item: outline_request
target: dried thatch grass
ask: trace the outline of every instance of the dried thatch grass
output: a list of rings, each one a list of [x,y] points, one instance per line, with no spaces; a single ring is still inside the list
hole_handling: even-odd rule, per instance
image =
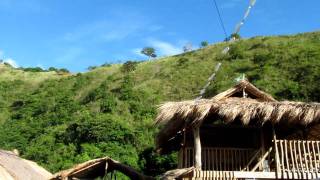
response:
[[[41,180],[44,179],[48,179],[52,176],[50,172],[47,171],[43,168],[38,165],[34,162],[24,159],[21,158],[16,154],[10,151],[8,151],[0,150],[0,179],[3,180],[32,180],[37,179]]]
[[[278,102],[269,95],[259,90],[247,81],[243,81],[234,87],[209,99],[204,99],[197,101],[167,102],[159,107],[159,113],[155,121],[156,124],[162,126],[156,140],[157,147],[158,149],[162,147],[164,143],[173,138],[177,133],[185,127],[193,127],[201,125],[207,118],[219,116],[225,123],[230,123],[237,119],[241,121],[243,125],[247,125],[252,122],[263,124],[269,120],[272,124],[285,123],[292,125],[308,125],[312,123],[318,123],[320,116],[320,103],[314,103],[292,102],[286,101]],[[243,91],[243,90],[252,98],[232,97],[235,93]]]
[[[163,180],[174,180],[183,176],[187,174],[192,172],[195,168],[194,167],[190,167],[188,168],[180,169],[176,169],[168,171],[161,176],[160,179]]]

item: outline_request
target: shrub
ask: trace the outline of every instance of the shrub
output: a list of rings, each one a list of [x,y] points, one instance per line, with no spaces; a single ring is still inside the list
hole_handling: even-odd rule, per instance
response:
[[[134,61],[128,61],[126,62],[122,65],[121,70],[122,72],[127,73],[131,72],[135,70],[138,63]]]
[[[178,59],[177,64],[179,66],[181,66],[185,64],[189,61],[189,59],[184,57],[182,57]]]
[[[238,45],[231,45],[228,53],[229,53],[231,59],[243,59],[244,57],[244,49],[240,47],[242,46]]]
[[[90,71],[96,69],[98,67],[96,66],[89,66],[87,69]]]
[[[47,71],[39,67],[29,67],[27,68],[22,68],[23,71],[28,72],[45,72]]]

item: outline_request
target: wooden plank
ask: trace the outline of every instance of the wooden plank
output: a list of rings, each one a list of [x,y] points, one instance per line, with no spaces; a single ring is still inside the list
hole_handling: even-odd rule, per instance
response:
[[[247,170],[245,171],[250,171],[249,166],[250,168],[251,163],[257,158],[260,153],[260,148],[252,157],[246,165],[242,170],[242,171]]]
[[[251,171],[252,172],[254,172],[258,167],[260,163],[261,165],[261,161],[262,162],[266,159],[267,155],[268,157],[269,155],[272,151],[272,147],[270,147],[268,151],[262,156],[260,160],[254,167]]]
[[[234,171],[233,174],[234,178],[239,179],[276,179],[276,173],[274,172],[252,172],[238,171]]]
[[[313,172],[313,168],[312,157],[310,149],[310,141],[305,141],[306,143],[307,155],[309,158],[308,159],[308,163],[309,161],[308,165],[310,168],[309,170],[312,174]]]
[[[286,166],[287,166],[286,169],[286,173],[290,173],[289,172],[291,169],[291,167],[290,167],[288,159],[289,159],[288,154],[288,150],[287,146],[288,142],[287,140],[284,140],[284,150],[285,154]]]
[[[301,141],[297,141],[298,145],[298,151],[299,159],[301,170],[302,177],[300,178],[304,178],[304,173],[305,175],[304,171],[305,173],[304,169],[305,169],[302,162],[301,147]]]
[[[307,172],[307,179],[309,175],[308,159],[307,161],[306,153],[305,142],[307,141],[302,141],[303,150],[304,164],[306,168]]]
[[[291,159],[290,160],[292,167],[292,172],[295,172],[296,171],[295,160],[293,152],[293,148],[292,143],[294,141],[289,140],[288,142],[289,142],[290,157]]]
[[[320,146],[319,148],[320,141],[318,141],[316,142],[317,150],[318,159],[317,162],[319,167],[320,167],[320,163],[319,165],[320,161]],[[319,170],[318,171],[319,173]]]
[[[294,154],[294,158],[297,170],[297,172],[299,176],[299,178],[303,178],[300,176],[302,175],[301,172],[302,172],[301,169],[302,167],[299,168],[298,158],[299,158],[297,154],[297,150],[296,147],[297,141],[293,141]]]
[[[315,145],[313,145],[317,142],[313,141],[312,142],[312,150],[313,154],[312,152],[314,161],[315,171],[314,171],[316,174],[318,169],[317,160],[315,148]],[[316,178],[318,178],[317,176]]]
[[[280,153],[281,162],[280,169],[281,167],[282,177],[284,175],[285,169],[284,164],[285,166],[284,161],[284,157],[283,144],[283,140],[279,140],[280,146],[280,151],[281,155]]]

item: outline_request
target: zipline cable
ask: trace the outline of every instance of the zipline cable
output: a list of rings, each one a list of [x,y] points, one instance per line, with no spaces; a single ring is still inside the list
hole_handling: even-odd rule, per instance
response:
[[[214,71],[208,79],[206,84],[200,91],[198,97],[195,99],[197,104],[198,101],[199,103],[200,98],[201,100],[204,94],[205,94],[206,90],[214,79],[222,64],[220,61],[215,67],[215,69]],[[237,24],[233,33],[236,34],[240,32],[240,29],[241,27],[244,23],[247,17],[248,17],[252,7],[255,5],[256,1],[257,0],[250,0],[249,6],[246,11],[241,21]],[[218,14],[220,23],[225,35],[227,41],[229,42],[233,42],[235,40],[232,38],[228,38],[224,25],[216,0],[213,0]],[[227,47],[223,49],[222,53],[224,54],[228,53],[228,52],[230,48],[228,45]],[[243,77],[244,79],[244,74]]]
[[[226,40],[228,37],[228,33],[227,35],[226,29],[224,25],[222,17],[218,6],[216,0],[213,0],[216,10],[218,15],[219,21],[224,33]]]

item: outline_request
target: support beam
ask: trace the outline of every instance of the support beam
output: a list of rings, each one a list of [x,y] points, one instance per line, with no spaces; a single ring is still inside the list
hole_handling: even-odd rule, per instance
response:
[[[276,171],[276,177],[279,178],[280,176],[279,177],[280,172],[280,168],[279,155],[277,144],[276,132],[275,131],[274,127],[272,127],[273,139],[274,144],[275,148],[274,147],[275,151],[275,155]]]
[[[193,128],[194,143],[195,159],[195,163],[194,165],[196,169],[201,170],[202,165],[201,158],[201,145],[199,127],[195,127],[197,128]]]

